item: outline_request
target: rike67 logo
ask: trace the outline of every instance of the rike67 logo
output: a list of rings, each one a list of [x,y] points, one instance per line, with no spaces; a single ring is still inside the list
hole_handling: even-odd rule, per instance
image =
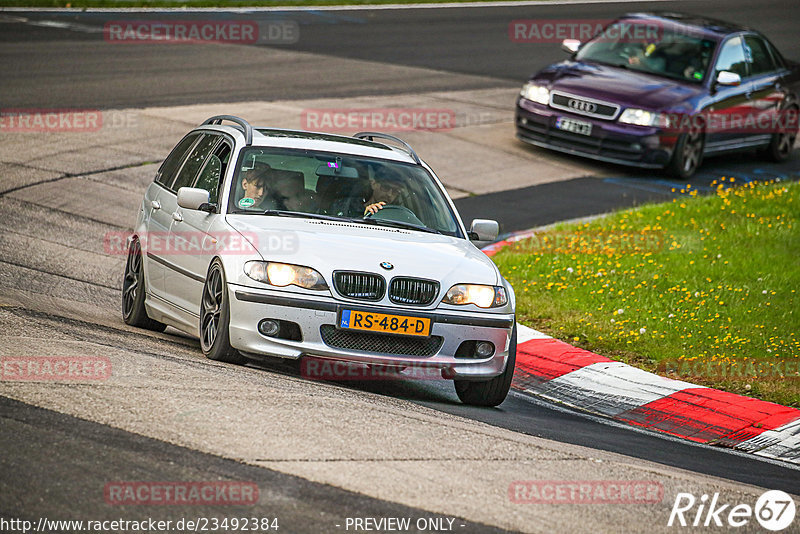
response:
[[[753,507],[748,504],[733,504],[720,502],[719,493],[715,493],[710,497],[705,493],[698,499],[691,493],[678,493],[669,516],[668,526],[717,527],[730,527],[737,528],[747,525],[754,517],[762,528],[772,531],[781,531],[792,525],[795,517],[796,509],[794,501],[791,496],[781,490],[770,490],[760,496]]]

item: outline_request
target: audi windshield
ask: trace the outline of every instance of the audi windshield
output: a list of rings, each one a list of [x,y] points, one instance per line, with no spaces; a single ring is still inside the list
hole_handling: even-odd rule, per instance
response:
[[[655,23],[651,21],[622,20],[611,24],[581,48],[575,58],[580,61],[602,63],[640,72],[701,84],[707,75],[716,45],[716,41],[696,35],[691,35],[682,27],[674,27]]]

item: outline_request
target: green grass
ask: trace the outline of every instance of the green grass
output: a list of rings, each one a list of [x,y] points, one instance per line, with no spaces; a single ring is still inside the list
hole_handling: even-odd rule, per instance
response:
[[[584,225],[564,225],[509,246],[493,258],[516,290],[518,320],[565,341],[660,374],[796,407],[800,406],[800,375],[796,372],[800,357],[800,317],[798,313],[800,275],[800,183],[765,183],[731,187],[726,182],[717,184],[716,195],[700,196],[690,188],[681,191],[682,196],[671,203],[651,205],[618,213]],[[720,370],[740,369],[762,365],[760,373],[750,373],[750,378],[722,376]],[[688,374],[685,362],[702,362],[714,370]],[[780,363],[791,369],[780,375]]]

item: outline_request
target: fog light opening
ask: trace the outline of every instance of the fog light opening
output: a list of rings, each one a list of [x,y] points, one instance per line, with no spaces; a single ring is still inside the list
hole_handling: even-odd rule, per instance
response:
[[[472,340],[468,340],[461,343],[454,356],[455,358],[476,359],[484,359],[492,356],[495,352],[495,347],[493,343],[486,341]]]
[[[476,355],[481,358],[486,358],[490,356],[494,353],[494,346],[491,342],[481,341],[476,344],[475,351]]]
[[[258,328],[259,332],[264,335],[268,337],[273,337],[277,336],[280,330],[280,325],[278,321],[269,319],[264,319],[259,323]]]

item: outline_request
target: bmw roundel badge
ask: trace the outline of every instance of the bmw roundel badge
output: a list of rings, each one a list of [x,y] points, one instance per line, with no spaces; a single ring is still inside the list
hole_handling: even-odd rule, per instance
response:
[[[380,265],[383,269],[390,270],[391,270],[394,268],[393,264],[392,264],[388,262],[381,262]]]

